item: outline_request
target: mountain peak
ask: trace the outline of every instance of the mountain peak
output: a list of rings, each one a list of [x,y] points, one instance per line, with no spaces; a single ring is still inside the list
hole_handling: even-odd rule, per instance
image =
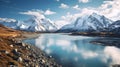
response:
[[[92,15],[99,15],[97,13],[93,12]]]
[[[106,28],[110,25],[111,22],[112,21],[103,16],[96,13],[92,13],[91,15],[81,16],[83,17],[78,17],[74,23],[67,25],[64,26],[60,29],[62,30],[66,29],[64,30],[72,30],[72,32],[76,31],[80,32],[81,31],[101,31],[101,29]]]
[[[0,23],[8,27],[13,28],[13,29],[18,29],[18,30],[33,31],[35,32],[35,31],[39,31],[39,32],[51,32],[51,31],[53,32],[53,31],[56,31],[57,29],[54,23],[52,23],[53,22],[46,18],[46,19],[44,15],[37,14],[37,15],[31,17],[31,18],[25,21],[20,21],[21,22],[17,21],[13,23],[10,23],[10,21],[8,21],[8,19],[2,19],[2,20],[6,20],[6,22],[2,21]],[[0,20],[1,20],[1,19]],[[11,20],[11,19],[10,20]]]
[[[90,16],[97,18],[99,18],[103,15],[96,14],[98,13],[93,12]]]

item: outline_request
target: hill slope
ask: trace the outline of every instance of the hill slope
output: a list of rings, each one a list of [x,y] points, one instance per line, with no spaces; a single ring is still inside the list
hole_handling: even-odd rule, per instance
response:
[[[10,28],[4,26],[0,24],[0,37],[10,37],[8,36],[13,37],[21,36],[20,35],[21,32],[16,30],[14,30]]]
[[[21,38],[20,38],[16,40],[15,38],[19,36],[21,37],[21,34],[24,34],[24,32],[20,33],[22,32],[15,30],[14,30],[10,28],[6,27],[2,25],[0,25],[0,67],[62,67],[59,65],[55,62],[54,62],[53,58],[49,57],[51,56],[45,56],[47,55],[38,48],[25,43],[21,42]],[[27,33],[27,35],[32,35],[30,34],[26,32],[25,33]],[[33,35],[35,34],[31,34]]]

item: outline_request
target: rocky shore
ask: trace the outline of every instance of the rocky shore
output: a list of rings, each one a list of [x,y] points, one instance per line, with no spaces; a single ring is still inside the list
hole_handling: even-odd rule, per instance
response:
[[[34,46],[30,45],[27,44],[13,38],[12,39],[10,38],[11,39],[4,38],[0,38],[0,67],[63,67],[59,65],[54,61],[55,60],[51,57],[53,56],[48,56],[42,51],[38,48]]]
[[[57,64],[52,57],[53,56],[48,56],[42,51],[38,48],[36,47],[22,42],[21,40],[28,38],[32,38],[37,36],[37,33],[27,32],[20,31],[14,30],[10,28],[6,27],[2,25],[0,25],[0,31],[1,29],[0,36],[0,67],[62,67],[62,66]]]

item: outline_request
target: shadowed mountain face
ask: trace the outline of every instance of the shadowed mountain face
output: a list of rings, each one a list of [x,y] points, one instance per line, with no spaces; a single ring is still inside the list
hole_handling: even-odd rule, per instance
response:
[[[111,32],[120,33],[120,20],[119,20],[117,21],[116,21],[109,26],[109,29]]]

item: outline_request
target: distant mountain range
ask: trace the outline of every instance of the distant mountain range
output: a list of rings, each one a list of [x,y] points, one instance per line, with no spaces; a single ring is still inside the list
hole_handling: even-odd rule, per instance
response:
[[[117,21],[115,22],[109,19],[104,16],[99,15],[95,13],[94,13],[90,15],[87,15],[80,17],[77,18],[76,21],[70,24],[68,24],[64,26],[56,32],[102,32],[100,31],[104,32],[102,31],[107,32],[116,32],[116,33],[120,32],[120,21]]]
[[[94,13],[90,15],[81,16],[83,17],[78,17],[75,22],[72,23],[64,26],[60,29],[61,33],[62,31],[69,32],[88,32],[95,31],[99,31],[104,28],[108,28],[108,27],[112,22],[112,21],[103,16],[101,16],[95,13]]]
[[[2,24],[8,27],[19,30],[29,31],[38,32],[38,31],[45,32],[53,32],[57,30],[57,28],[53,22],[46,18],[43,18],[34,16],[34,17],[31,18],[25,21],[14,21],[8,22],[4,21],[0,21],[0,24]]]
[[[25,21],[12,21],[10,22],[0,21],[0,24],[2,24],[8,27],[20,30],[31,31],[37,32],[35,31],[44,32],[66,32],[64,33],[68,32],[66,33],[71,32],[100,32],[102,31],[107,32],[111,32],[120,33],[120,20],[116,21],[115,22],[109,19],[102,15],[99,15],[95,13],[94,13],[90,15],[81,16],[83,17],[78,17],[73,23],[65,25],[61,28],[59,29],[57,29],[57,26],[50,20],[46,18],[37,17],[35,16]]]

